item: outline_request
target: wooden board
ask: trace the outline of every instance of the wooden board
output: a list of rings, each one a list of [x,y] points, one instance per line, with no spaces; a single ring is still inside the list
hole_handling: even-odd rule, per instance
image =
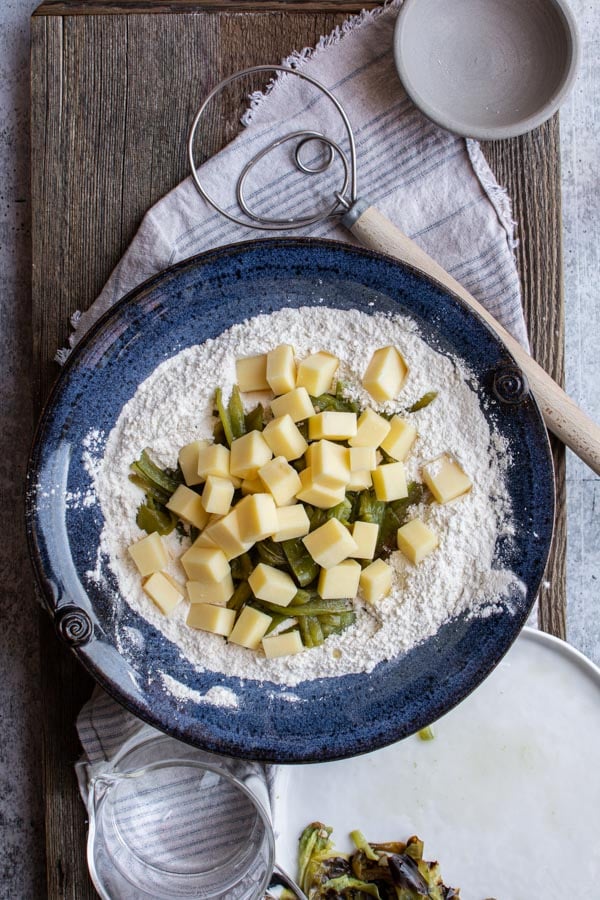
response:
[[[32,82],[33,322],[36,399],[40,408],[57,373],[54,354],[68,339],[70,313],[91,303],[132,238],[145,210],[186,175],[185,137],[198,101],[225,75],[253,64],[277,62],[293,49],[310,45],[365,4],[341,0],[222,2],[74,2],[44,2],[32,19]],[[520,236],[518,259],[534,357],[562,384],[563,378],[563,319],[558,122],[556,118],[530,136],[483,146],[490,165],[511,195]],[[85,864],[85,815],[76,787],[72,765],[80,752],[73,721],[93,685],[70,654],[61,647],[46,617],[42,618],[44,771],[48,897],[80,900],[95,897]],[[540,598],[540,623],[547,631],[565,636],[565,505],[564,450],[554,446],[559,507],[554,547]],[[214,121],[203,152],[210,154],[233,137],[235,116]]]

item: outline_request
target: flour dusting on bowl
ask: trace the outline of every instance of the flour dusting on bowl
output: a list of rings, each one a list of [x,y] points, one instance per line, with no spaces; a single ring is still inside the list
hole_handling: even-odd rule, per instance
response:
[[[288,685],[317,678],[372,671],[379,662],[396,657],[436,633],[444,623],[465,612],[486,617],[506,609],[506,598],[512,592],[525,589],[511,572],[498,567],[495,555],[498,539],[512,534],[510,503],[504,481],[508,460],[506,442],[490,428],[481,408],[473,376],[462,361],[437,351],[421,339],[414,322],[406,317],[313,307],[283,310],[232,326],[218,337],[189,348],[160,363],[123,408],[102,452],[96,435],[89,436],[87,461],[104,519],[97,567],[86,575],[92,580],[104,579],[107,565],[120,586],[115,604],[128,604],[172,641],[197,670]],[[471,493],[451,504],[421,503],[414,512],[441,537],[439,549],[415,568],[399,551],[390,555],[394,582],[391,594],[373,606],[356,600],[357,623],[340,635],[329,636],[324,645],[290,657],[268,659],[214,635],[189,628],[184,622],[188,604],[183,600],[169,618],[163,616],[142,591],[139,574],[126,549],[143,535],[134,520],[143,495],[128,479],[130,463],[147,447],[160,465],[176,466],[179,447],[199,438],[212,439],[214,391],[220,386],[226,396],[235,382],[235,358],[266,352],[283,342],[292,344],[299,358],[321,349],[340,357],[339,376],[349,392],[363,404],[374,404],[359,382],[375,349],[390,344],[397,346],[410,365],[410,376],[398,400],[378,405],[385,412],[402,412],[429,390],[439,392],[435,402],[412,415],[420,436],[405,464],[408,478],[420,480],[420,465],[449,450],[473,480]],[[186,578],[178,559],[190,543],[175,532],[164,539],[173,558],[168,572],[183,584]]]

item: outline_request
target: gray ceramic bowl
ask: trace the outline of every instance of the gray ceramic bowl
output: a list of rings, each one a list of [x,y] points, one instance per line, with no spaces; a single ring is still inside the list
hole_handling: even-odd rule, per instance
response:
[[[579,46],[575,21],[564,0],[405,0],[398,17],[394,39],[395,62],[403,85],[414,103],[434,122],[460,135],[486,140],[512,137],[532,130],[554,114],[572,86],[579,61]]]

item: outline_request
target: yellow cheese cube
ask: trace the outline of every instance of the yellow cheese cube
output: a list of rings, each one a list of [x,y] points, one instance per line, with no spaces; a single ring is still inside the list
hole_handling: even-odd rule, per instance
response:
[[[244,553],[252,547],[253,542],[242,540],[238,518],[237,509],[235,509],[215,523],[208,526],[204,534],[215,542],[223,551],[227,559],[230,560]]]
[[[294,350],[292,346],[287,344],[282,344],[267,354],[266,377],[268,383],[272,391],[277,395],[281,395],[294,389],[296,385],[296,366],[294,358]]]
[[[304,387],[311,396],[318,396],[330,390],[333,378],[339,365],[338,357],[324,351],[310,355],[299,363],[296,383],[297,387]]]
[[[272,617],[260,611],[246,605],[242,610],[229,636],[229,642],[243,646],[249,649],[256,650],[260,645],[261,641],[272,621]]]
[[[219,444],[212,444],[199,449],[198,456],[198,474],[203,482],[208,475],[212,475],[224,478],[230,477],[230,453],[229,449]]]
[[[406,458],[417,436],[417,431],[413,424],[399,416],[394,416],[390,422],[390,432],[381,444],[381,448],[390,456],[397,460],[402,461]]]
[[[296,422],[306,419],[314,414],[314,409],[308,393],[305,387],[298,387],[274,399],[271,404],[271,409],[274,417],[277,418],[288,415]]]
[[[348,529],[336,519],[333,518],[302,539],[309,553],[316,563],[326,569],[336,565],[346,558],[354,555],[358,548]]]
[[[288,461],[297,459],[305,453],[308,445],[302,434],[289,414],[285,414],[269,422],[262,433],[265,440],[275,456],[284,456]],[[311,411],[308,415],[312,415],[313,410],[311,405]]]
[[[356,434],[357,430],[357,421],[356,414],[352,412],[325,411],[312,416],[308,419],[309,435],[310,441],[323,439],[336,440],[346,440]]]
[[[350,479],[346,486],[346,491],[358,491],[368,489],[372,486],[371,470],[357,470],[351,472]]]
[[[186,622],[189,627],[228,637],[235,623],[236,611],[206,603],[195,603],[190,606]]]
[[[218,546],[215,542],[205,530],[197,537],[192,546],[197,547],[204,547],[215,548]]]
[[[128,547],[128,551],[139,571],[142,576],[146,576],[166,568],[168,564],[168,556],[167,551],[158,533],[155,532],[133,544]]]
[[[405,381],[409,371],[407,364],[398,350],[393,346],[388,346],[375,351],[368,366],[362,381],[364,387],[376,401],[381,402],[394,399],[400,391]]]
[[[178,461],[187,485],[194,485],[200,483],[202,480],[198,473],[198,455],[201,448],[208,446],[208,442],[203,440],[198,440],[184,446],[179,450]]]
[[[228,572],[222,580],[213,583],[191,580],[187,582],[186,586],[189,600],[191,604],[202,603],[209,603],[215,605],[225,605],[234,592],[234,583],[230,572]]]
[[[310,523],[304,507],[301,502],[294,505],[281,507],[277,509],[277,520],[278,522],[277,531],[273,533],[272,540],[278,542],[304,536],[310,531]]]
[[[203,529],[206,525],[208,521],[208,513],[203,506],[200,495],[184,485],[180,485],[171,496],[166,505],[168,509],[174,513],[183,521],[199,529]]]
[[[392,570],[389,564],[379,558],[362,570],[360,578],[360,587],[365,600],[370,603],[383,599],[391,591],[392,583]]]
[[[263,354],[255,356],[236,359],[236,378],[239,389],[243,392],[269,390],[269,385],[267,379],[267,354]]]
[[[169,615],[182,598],[183,594],[182,590],[173,579],[169,578],[162,572],[153,572],[144,582],[142,586],[145,593],[151,598],[154,603],[165,615]]]
[[[209,475],[206,480],[202,495],[202,504],[207,513],[225,515],[229,512],[235,488],[233,483],[228,479],[217,476]]]
[[[278,524],[275,501],[271,495],[266,493],[256,493],[242,499],[235,509],[238,518],[239,530],[242,541],[254,543],[268,537],[277,530]]]
[[[354,559],[346,559],[340,563],[327,569],[321,569],[318,582],[318,593],[324,599],[333,599],[354,598],[358,592],[361,567],[360,563]]]
[[[263,649],[267,658],[273,658],[295,654],[303,651],[304,647],[299,630],[294,630],[283,634],[265,636],[262,640]]]
[[[258,470],[258,476],[273,497],[277,506],[285,506],[294,501],[296,493],[302,488],[300,479],[295,469],[286,461],[285,457],[281,456],[268,462]]]
[[[363,411],[358,420],[356,434],[349,441],[350,447],[354,447],[359,448],[363,447],[370,448],[375,448],[379,447],[390,431],[390,424],[386,419],[379,415],[369,407]]]
[[[259,563],[248,578],[248,583],[255,597],[262,600],[284,607],[288,606],[297,592],[297,588],[291,576],[286,573],[263,563]]]
[[[349,449],[326,440],[322,440],[312,444],[310,457],[311,459],[312,481],[324,487],[335,489],[346,485],[350,478],[350,472]]]
[[[376,467],[371,473],[377,500],[390,501],[407,497],[408,493],[405,470],[403,463],[399,462],[396,463],[386,464]]]
[[[362,490],[370,488],[372,484],[371,470],[375,468],[377,464],[377,455],[375,447],[360,446],[362,447],[352,447],[348,450],[351,471],[350,478],[346,487],[348,491]]]
[[[233,475],[245,479],[255,478],[259,468],[272,458],[272,453],[261,432],[252,431],[233,441],[231,445],[230,470]]]
[[[357,545],[357,551],[352,556],[358,559],[373,559],[379,534],[379,526],[374,523],[369,523],[360,521],[356,521],[353,525],[352,530],[352,535]]]
[[[263,493],[265,489],[263,483],[258,476],[256,478],[250,479],[245,479],[242,481],[241,488],[242,494],[245,495],[256,493]]]
[[[343,500],[345,495],[345,485],[334,488],[324,486],[313,481],[312,470],[310,467],[299,473],[301,484],[301,489],[296,496],[297,500],[317,507],[323,509],[329,509],[335,506]]]
[[[370,471],[377,467],[377,455],[375,447],[351,447],[349,450],[349,459],[351,472],[357,471],[361,471],[366,469]]]
[[[419,563],[439,545],[439,540],[436,534],[430,529],[419,519],[415,518],[398,529],[397,534],[397,543],[398,547],[409,560],[415,565]]]
[[[200,547],[194,544],[181,556],[180,560],[189,580],[213,583],[221,581],[230,571],[230,567],[226,557],[221,549]]]
[[[448,453],[445,453],[421,467],[423,480],[439,503],[444,504],[470,491],[473,484],[456,459]]]

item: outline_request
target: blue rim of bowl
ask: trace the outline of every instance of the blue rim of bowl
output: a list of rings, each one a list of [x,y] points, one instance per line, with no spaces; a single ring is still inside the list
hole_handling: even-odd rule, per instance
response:
[[[569,64],[562,82],[538,113],[520,120],[511,126],[487,127],[471,127],[454,119],[440,109],[432,107],[421,95],[404,63],[400,48],[401,36],[407,15],[420,0],[404,0],[400,8],[394,29],[393,44],[393,54],[398,76],[407,94],[414,104],[429,120],[446,130],[461,137],[484,141],[508,139],[523,135],[542,125],[557,112],[573,87],[579,68],[581,53],[578,27],[574,16],[569,6],[562,0],[549,0],[558,12],[571,39]]]
[[[249,746],[245,736],[216,736],[203,731],[191,735],[189,726],[174,719],[166,721],[164,717],[126,693],[122,685],[111,680],[89,649],[101,642],[94,635],[90,643],[79,643],[81,624],[75,615],[72,635],[59,634],[69,644],[84,667],[107,693],[143,721],[169,735],[210,752],[272,763],[298,763],[319,762],[341,759],[372,751],[406,737],[439,718],[469,695],[493,670],[511,646],[525,624],[540,587],[552,542],[555,505],[555,485],[551,448],[539,408],[533,396],[528,394],[527,406],[538,433],[538,472],[545,469],[547,513],[542,523],[544,534],[535,536],[542,544],[536,572],[523,606],[512,614],[512,626],[509,637],[478,666],[470,679],[451,695],[429,705],[426,718],[417,709],[406,721],[378,723],[375,735],[334,737],[330,734],[306,744],[283,746],[273,740]],[[28,465],[26,499],[26,527],[29,551],[36,579],[47,609],[58,626],[58,612],[73,607],[56,604],[53,581],[45,570],[49,564],[39,540],[36,510],[36,491],[39,481],[44,432],[52,417],[53,407],[75,366],[107,324],[136,303],[139,297],[181,272],[208,265],[212,262],[263,250],[294,251],[321,251],[348,257],[356,256],[399,269],[440,294],[441,298],[456,308],[466,320],[475,319],[501,354],[501,364],[516,365],[510,352],[488,324],[457,296],[434,279],[414,267],[382,254],[336,241],[306,238],[270,238],[227,245],[184,260],[158,273],[131,291],[100,317],[77,344],[55,381],[38,421]],[[443,641],[442,632],[457,620],[451,620],[430,640]],[[361,676],[348,675],[320,681],[331,683]],[[420,644],[405,655],[409,655],[424,645]]]

